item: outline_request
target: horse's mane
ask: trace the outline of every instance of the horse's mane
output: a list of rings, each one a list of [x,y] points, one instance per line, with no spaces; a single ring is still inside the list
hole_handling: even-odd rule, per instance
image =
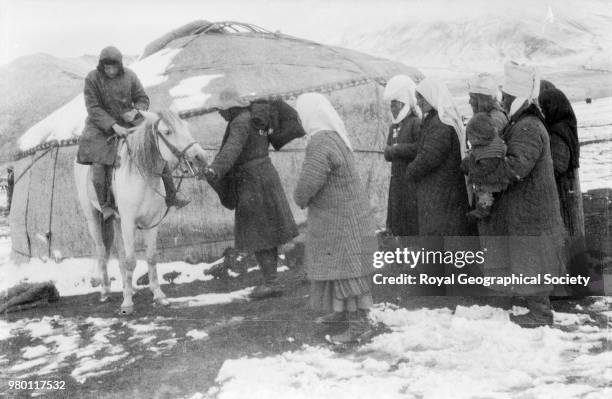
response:
[[[176,132],[182,121],[175,112],[167,111],[162,111],[158,113],[142,112],[144,119],[138,126],[136,126],[126,140],[129,149],[128,162],[130,168],[135,168],[142,174],[148,177],[161,173],[165,162],[161,156],[158,146],[158,140],[154,128],[156,123],[160,119],[165,123],[172,132]]]

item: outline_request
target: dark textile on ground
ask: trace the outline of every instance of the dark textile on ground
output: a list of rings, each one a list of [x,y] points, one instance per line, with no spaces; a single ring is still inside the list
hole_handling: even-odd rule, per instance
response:
[[[132,109],[147,110],[149,105],[149,100],[140,81],[134,72],[127,68],[123,68],[122,72],[111,80],[104,72],[97,69],[90,72],[85,79],[84,97],[88,115],[83,132],[79,141],[79,147],[77,155],[77,162],[84,164],[98,163],[106,165],[114,165],[117,154],[117,140],[108,140],[114,133],[112,126],[118,124],[127,128],[130,124],[122,120],[122,115]],[[121,54],[115,49],[108,50],[108,48],[103,50],[99,60],[113,59],[121,64]]]
[[[54,284],[49,281],[44,283],[22,283],[16,286],[12,287],[6,291],[0,294],[0,313],[8,313],[27,309],[38,306],[43,306],[51,302],[55,302],[59,300],[60,296]]]
[[[533,105],[513,117],[501,136],[507,144],[506,166],[516,175],[513,183],[497,197],[492,207],[490,217],[479,222],[479,232],[483,246],[487,248],[487,254],[485,260],[485,275],[508,275],[512,273],[530,276],[549,273],[556,276],[562,273],[565,266],[564,239],[564,231],[559,210],[559,202],[554,183],[553,167],[550,151],[549,138],[537,108]],[[536,295],[551,291],[552,287],[540,285],[523,285],[514,288],[514,293],[524,295]]]
[[[406,181],[405,174],[407,165],[415,158],[418,144],[420,129],[420,119],[414,114],[408,116],[398,124],[390,125],[387,143],[387,148],[384,155],[386,160],[391,163],[391,176],[389,188],[387,217],[386,225],[393,235],[400,236],[409,236],[418,235],[418,214],[416,184],[412,181]]]
[[[218,179],[212,183],[217,184],[222,179],[227,178],[236,197],[235,224],[235,247],[240,250],[253,251],[278,247],[298,235],[298,230],[278,174],[268,155],[269,140],[267,135],[261,134],[250,125],[251,115],[247,109],[241,109],[228,124],[220,150],[210,167],[216,172]]]
[[[466,216],[468,209],[468,199],[464,176],[460,169],[461,158],[459,141],[453,128],[441,122],[436,111],[432,109],[422,121],[421,135],[416,157],[406,168],[406,180],[416,182],[419,219],[419,235],[426,236],[454,236],[467,235],[469,231]]]

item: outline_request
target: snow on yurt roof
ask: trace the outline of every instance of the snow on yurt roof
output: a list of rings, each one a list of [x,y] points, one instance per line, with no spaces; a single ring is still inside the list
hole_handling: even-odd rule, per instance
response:
[[[248,98],[254,98],[296,94],[314,88],[328,87],[332,90],[349,82],[372,80],[383,81],[396,73],[407,73],[418,79],[421,75],[417,70],[398,63],[346,49],[333,47],[277,33],[272,33],[245,23],[196,21],[169,33],[152,43],[165,39],[160,49],[147,56],[151,44],[145,51],[146,56],[128,67],[137,74],[151,99],[151,109],[171,108],[186,118],[209,112],[215,107],[218,93],[228,86],[235,88],[242,95]],[[70,139],[80,135],[84,125],[86,113],[83,95],[80,95],[29,129],[19,140],[19,149],[24,151],[45,142]],[[185,34],[175,34],[182,29]],[[184,32],[188,25],[190,32]]]

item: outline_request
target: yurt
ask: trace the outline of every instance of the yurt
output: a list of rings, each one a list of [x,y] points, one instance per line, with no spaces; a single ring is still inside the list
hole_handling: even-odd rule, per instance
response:
[[[356,155],[360,172],[379,226],[384,226],[390,168],[383,157],[390,114],[382,96],[385,81],[395,74],[406,74],[418,81],[423,77],[416,69],[389,60],[268,31],[246,23],[196,21],[167,34],[148,45],[140,59],[129,66],[140,78],[151,100],[151,110],[172,109],[188,122],[193,136],[207,152],[211,161],[219,148],[226,124],[214,109],[217,93],[229,86],[236,88],[247,99],[283,98],[292,106],[300,93],[314,91],[326,94],[345,121]],[[77,201],[73,172],[78,141],[86,116],[84,101],[80,95],[25,132],[19,141],[20,152],[15,162],[16,183],[10,217],[13,253],[18,261],[33,257],[86,257],[94,254],[86,223]],[[233,242],[233,213],[222,206],[216,194],[206,182],[190,179],[182,181],[181,192],[193,201],[180,211],[172,210],[161,225],[158,243],[161,259],[184,259],[187,255],[209,260],[217,257]],[[298,139],[270,155],[279,173],[287,196],[291,200],[303,157],[305,139]],[[296,221],[303,227],[306,215],[290,200]]]

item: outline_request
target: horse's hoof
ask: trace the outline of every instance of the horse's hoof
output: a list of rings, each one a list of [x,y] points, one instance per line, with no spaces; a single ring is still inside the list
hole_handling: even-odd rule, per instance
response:
[[[120,309],[119,314],[123,316],[127,316],[132,314],[134,312],[134,308],[133,306],[123,307],[123,305]]]
[[[154,304],[157,306],[161,306],[165,307],[170,305],[170,303],[168,299],[166,298],[159,298],[154,300]]]
[[[90,278],[90,285],[93,287],[97,287],[101,285],[101,279],[97,278]]]

